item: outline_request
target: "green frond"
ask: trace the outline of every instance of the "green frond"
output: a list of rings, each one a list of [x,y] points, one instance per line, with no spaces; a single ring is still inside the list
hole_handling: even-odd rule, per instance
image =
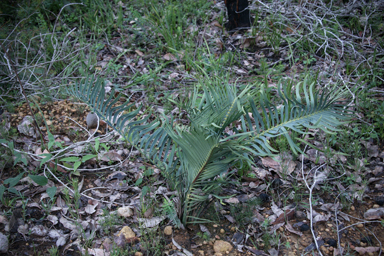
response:
[[[103,80],[100,79],[88,78],[77,84],[71,85],[67,88],[67,93],[77,98],[88,105],[91,109],[94,112],[111,127],[126,139],[130,143],[137,147],[146,158],[151,161],[163,170],[173,170],[179,162],[174,160],[176,152],[175,146],[165,130],[161,126],[162,123],[158,120],[150,121],[151,113],[140,119],[138,116],[140,109],[135,109],[135,104],[129,104],[129,100],[119,106],[114,106],[119,102],[120,94],[114,99],[114,88],[107,98],[105,95],[105,86]]]
[[[236,86],[225,85],[217,86],[208,86],[204,88],[204,92],[198,105],[196,104],[198,92],[196,90],[192,98],[192,102],[189,111],[192,126],[199,127],[203,127],[211,129],[216,133],[220,133],[231,123],[239,119],[244,114],[249,96],[250,87],[246,87],[242,92],[238,93],[236,87]]]
[[[282,92],[279,87],[278,94],[283,103],[279,107],[271,103],[263,93],[261,93],[259,103],[260,112],[252,99],[250,101],[250,109],[253,119],[247,114],[241,119],[243,132],[231,136],[224,139],[224,141],[235,139],[239,139],[244,141],[244,150],[248,150],[254,154],[262,156],[271,155],[274,149],[270,147],[268,140],[279,135],[285,136],[293,153],[303,152],[291,137],[290,130],[302,134],[306,134],[310,130],[318,129],[328,133],[334,133],[340,129],[336,128],[350,119],[350,112],[344,108],[344,105],[336,104],[344,95],[344,91],[339,90],[320,95],[314,92],[314,83],[307,85],[305,80],[304,83],[296,85],[296,98],[285,93],[292,90],[286,86]],[[300,87],[303,91],[303,95],[300,94]]]

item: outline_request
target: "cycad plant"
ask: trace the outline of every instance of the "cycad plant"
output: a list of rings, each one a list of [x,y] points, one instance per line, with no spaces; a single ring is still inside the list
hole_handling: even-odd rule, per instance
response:
[[[336,132],[338,126],[348,121],[349,114],[341,100],[345,97],[345,92],[341,89],[321,94],[315,90],[315,81],[308,79],[294,86],[292,82],[279,83],[276,97],[281,101],[279,106],[271,102],[263,90],[255,91],[250,85],[240,90],[235,85],[216,83],[194,89],[183,104],[190,121],[188,125],[182,125],[171,116],[162,115],[150,122],[151,114],[139,116],[140,109],[136,109],[133,104],[126,103],[120,106],[114,106],[120,99],[113,97],[114,91],[106,98],[103,81],[90,79],[69,87],[68,92],[88,104],[93,111],[110,126],[117,131],[131,144],[138,148],[146,158],[161,169],[164,175],[174,186],[178,192],[177,215],[183,225],[203,221],[200,217],[206,203],[214,199],[220,199],[220,189],[226,182],[230,167],[237,163],[251,162],[254,156],[269,156],[277,152],[269,145],[269,139],[278,136],[285,136],[293,152],[302,152],[295,141],[305,141],[291,138],[290,133],[305,134],[315,130],[322,130],[326,132]]]

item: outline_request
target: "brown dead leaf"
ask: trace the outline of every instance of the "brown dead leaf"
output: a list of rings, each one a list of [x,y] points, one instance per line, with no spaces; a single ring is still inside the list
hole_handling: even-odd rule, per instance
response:
[[[211,24],[212,26],[216,26],[217,27],[222,28],[222,25],[216,20],[214,20]]]
[[[177,59],[176,58],[173,54],[169,53],[168,53],[164,55],[163,58],[168,61],[176,61]]]
[[[234,197],[231,198],[223,200],[227,203],[238,204],[239,202],[238,198]]]
[[[294,216],[295,210],[293,209],[289,209],[291,210],[287,210],[278,216],[278,218],[271,224],[274,225],[285,222],[287,220],[289,220],[293,218]]]
[[[355,247],[354,250],[356,250],[359,254],[360,255],[364,255],[369,253],[373,253],[380,250],[380,247]]]
[[[121,161],[122,159],[121,155],[116,152],[118,151],[114,150],[110,150],[112,151],[105,152],[101,157],[98,158],[104,161]]]
[[[364,218],[368,220],[371,220],[380,219],[384,217],[384,207],[379,207],[381,208],[375,208],[367,210],[364,214]]]
[[[228,215],[224,215],[224,217],[226,217],[229,222],[234,223],[236,222],[234,218],[232,216]]]
[[[135,51],[140,57],[144,56],[144,53],[139,50],[135,50]]]
[[[276,161],[274,160],[270,157],[265,157],[263,158],[262,159],[262,164],[267,167],[270,168],[277,170],[280,169],[280,164]]]
[[[290,223],[287,223],[285,226],[288,231],[290,232],[298,235],[301,236],[303,235],[303,233],[294,229]]]

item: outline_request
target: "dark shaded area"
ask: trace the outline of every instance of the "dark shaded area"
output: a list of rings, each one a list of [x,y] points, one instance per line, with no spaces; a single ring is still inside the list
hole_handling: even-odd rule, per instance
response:
[[[236,29],[247,28],[251,26],[251,20],[249,12],[248,4],[248,0],[225,0],[225,2],[227,10],[228,17],[228,21],[225,25],[226,29],[231,30]]]

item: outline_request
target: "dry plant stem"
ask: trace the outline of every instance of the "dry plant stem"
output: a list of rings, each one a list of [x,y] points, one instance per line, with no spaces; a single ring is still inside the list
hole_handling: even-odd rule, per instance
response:
[[[73,194],[75,193],[74,191],[65,184],[57,177],[53,174],[49,168],[45,167],[44,171],[44,175],[47,179],[48,178],[46,174],[46,170],[48,170],[53,177],[61,184],[65,187]],[[97,201],[108,204],[113,204],[109,201],[105,201],[100,199],[96,199],[91,197],[87,195],[83,193],[79,193],[83,196],[89,199]],[[126,204],[115,202],[113,202],[115,204],[121,205],[123,206]]]
[[[323,256],[323,255],[319,247],[316,236],[313,229],[313,216],[312,197],[312,192],[316,184],[316,174],[317,170],[318,170],[326,164],[324,164],[322,165],[317,168],[316,169],[314,175],[314,180],[312,186],[310,187],[307,181],[308,175],[306,179],[304,173],[304,164],[303,162],[304,158],[304,154],[302,157],[302,175],[304,179],[304,181],[310,193],[309,196],[310,215],[310,227],[312,235],[316,248],[321,256]],[[306,148],[305,146],[304,153]],[[309,174],[311,171],[307,174],[309,175]]]
[[[8,63],[11,65],[14,72],[17,80],[19,84],[23,95],[25,99],[29,110],[32,116],[36,127],[39,132],[41,137],[41,141],[44,147],[46,147],[44,141],[44,139],[42,131],[41,131],[36,119],[36,118],[32,110],[28,99],[25,93],[24,88],[19,78],[18,73],[8,54],[8,52],[5,48],[3,44],[2,47],[7,58]]]

